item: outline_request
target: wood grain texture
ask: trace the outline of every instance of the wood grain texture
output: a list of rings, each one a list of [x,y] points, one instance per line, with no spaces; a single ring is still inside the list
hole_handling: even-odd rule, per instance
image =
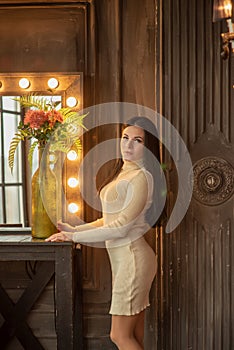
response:
[[[233,198],[216,205],[204,204],[193,198],[186,216],[178,228],[168,235],[161,233],[158,238],[158,250],[161,246],[160,283],[159,295],[163,302],[159,300],[159,348],[175,350],[187,349],[196,350],[228,350],[233,348],[233,324],[231,314],[233,307],[233,285],[232,281],[233,271]],[[163,34],[162,105],[163,114],[177,129],[188,147],[193,163],[207,157],[218,157],[225,160],[234,166],[233,157],[233,117],[234,112],[233,97],[233,56],[226,62],[220,56],[221,48],[220,33],[226,30],[226,23],[212,23],[212,1],[193,0],[188,2],[181,0],[167,0],[162,2],[162,30]],[[176,197],[176,174],[173,165],[170,172],[170,190],[169,210],[173,207]]]
[[[234,129],[233,125],[234,103],[234,58],[224,61],[220,58],[220,33],[227,30],[225,23],[212,23],[212,1],[192,0],[136,1],[132,0],[98,1],[81,1],[82,22],[74,20],[77,2],[47,1],[1,1],[0,5],[7,4],[32,5],[54,9],[59,19],[61,14],[69,13],[69,4],[74,7],[71,12],[71,21],[62,21],[68,32],[58,36],[64,44],[56,46],[68,55],[60,59],[61,55],[53,52],[51,58],[44,60],[34,38],[29,38],[31,43],[26,66],[25,55],[25,41],[20,37],[16,47],[20,53],[18,59],[8,44],[17,40],[8,30],[0,50],[2,62],[1,71],[30,70],[51,70],[52,65],[55,70],[84,70],[84,80],[85,106],[112,101],[122,101],[142,104],[153,109],[161,106],[160,112],[177,128],[187,145],[194,163],[205,157],[216,156],[225,159],[233,165],[233,151]],[[234,263],[233,225],[233,199],[214,207],[199,203],[193,198],[188,213],[178,229],[168,235],[159,230],[156,236],[156,251],[159,263],[157,279],[151,294],[152,306],[147,319],[146,343],[150,349],[179,350],[228,350],[234,348],[234,301],[233,269]],[[108,314],[111,294],[111,275],[106,253],[87,247],[84,251],[84,326],[85,348],[90,349],[115,348],[109,340],[110,318]],[[102,140],[117,136],[119,132],[115,129],[90,130],[85,147],[85,152]],[[170,163],[169,212],[176,201],[177,182],[175,170]],[[95,219],[99,214],[89,208],[87,212],[87,220]],[[44,311],[51,298],[51,290],[47,299],[38,306]],[[54,24],[50,17],[43,37]],[[7,282],[10,290],[14,283],[10,278]],[[41,60],[32,60],[35,51]],[[47,344],[55,344],[52,334]],[[47,44],[56,39],[53,35],[48,38]],[[15,265],[15,279],[17,273],[22,274]],[[17,291],[11,290],[16,299]],[[96,174],[90,174],[92,182]],[[7,52],[10,59],[3,58]],[[106,177],[108,169],[101,176]],[[52,316],[49,308],[48,319]],[[23,31],[23,23],[18,27]]]

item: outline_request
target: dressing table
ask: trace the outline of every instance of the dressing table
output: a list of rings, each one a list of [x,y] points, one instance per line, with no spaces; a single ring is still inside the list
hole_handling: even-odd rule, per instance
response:
[[[9,228],[0,228],[0,264],[7,262],[4,272],[6,276],[8,267],[11,263],[22,262],[34,264],[35,268],[24,291],[16,302],[9,297],[4,287],[4,280],[0,280],[0,310],[3,320],[0,330],[0,344],[3,349],[15,336],[25,349],[44,349],[44,348],[27,323],[27,318],[34,305],[47,286],[49,282],[54,281],[54,313],[57,349],[64,350],[83,348],[82,335],[82,302],[81,298],[82,289],[81,250],[76,248],[75,244],[71,242],[52,243],[32,238],[30,228]]]

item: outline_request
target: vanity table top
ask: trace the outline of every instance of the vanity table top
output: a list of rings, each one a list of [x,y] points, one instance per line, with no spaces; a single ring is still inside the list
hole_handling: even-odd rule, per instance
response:
[[[58,245],[62,246],[67,245],[73,245],[73,242],[47,242],[43,239],[37,239],[32,237],[31,234],[31,228],[29,227],[25,228],[15,227],[6,228],[1,227],[0,230],[0,245],[31,245],[44,245],[51,246]]]

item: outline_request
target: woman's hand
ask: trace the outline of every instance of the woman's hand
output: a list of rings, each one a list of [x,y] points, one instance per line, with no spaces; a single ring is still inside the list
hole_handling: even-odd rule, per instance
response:
[[[66,234],[68,232],[62,231],[58,233],[52,235],[46,239],[44,240],[47,242],[59,242],[68,241],[72,241],[72,239],[67,237]]]
[[[58,221],[57,223],[57,227],[59,231],[74,232],[75,230],[75,228],[69,224],[67,223],[61,222],[63,221]]]

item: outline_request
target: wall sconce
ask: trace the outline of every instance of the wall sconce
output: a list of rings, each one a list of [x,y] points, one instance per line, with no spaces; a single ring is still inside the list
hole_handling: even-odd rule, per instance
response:
[[[232,11],[234,11],[234,6],[232,2],[234,3],[234,0],[214,0],[213,7],[213,22],[219,21],[225,19],[226,19],[228,30],[229,31],[225,33],[221,33],[222,41],[222,50],[221,55],[223,59],[227,59],[229,56],[230,51],[229,46],[231,45],[233,53],[234,51],[234,24],[231,19],[232,15]]]
[[[63,172],[63,186],[66,203],[66,208],[64,214],[64,220],[68,221],[71,223],[75,224],[77,219],[78,218],[83,216],[83,208],[82,197],[81,193],[80,186],[82,186],[82,177],[80,180],[79,173],[80,164],[82,159],[80,151],[74,150],[75,149],[70,149],[66,156],[64,161]]]

